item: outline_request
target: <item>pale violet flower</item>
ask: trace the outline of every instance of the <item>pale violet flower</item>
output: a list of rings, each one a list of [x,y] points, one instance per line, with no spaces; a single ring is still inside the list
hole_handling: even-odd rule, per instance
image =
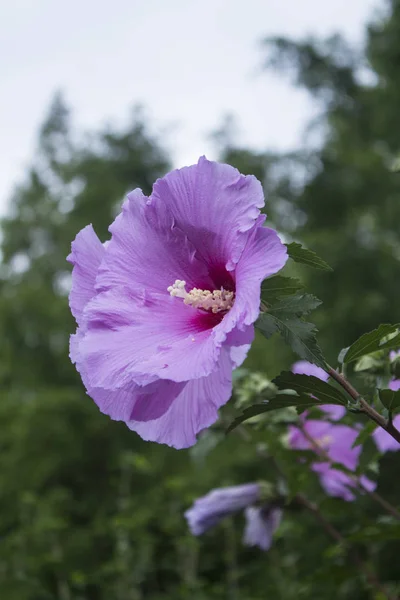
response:
[[[206,495],[197,499],[191,508],[186,511],[185,514],[191,533],[196,536],[201,535],[211,528],[218,524],[224,517],[231,515],[247,507],[256,503],[260,498],[261,491],[259,484],[255,483],[247,484],[214,489]]]
[[[267,503],[262,503],[262,490],[259,484],[255,483],[215,489],[195,501],[192,507],[185,512],[185,516],[192,534],[198,536],[215,526],[224,518],[242,510],[245,510],[245,527],[243,543],[248,546],[256,546],[265,551],[270,548],[273,535],[280,523],[282,512],[280,508],[271,506]]]
[[[359,434],[359,430],[351,427],[326,421],[309,419],[303,422],[301,428],[293,426],[289,427],[289,446],[294,449],[313,451],[319,460],[312,462],[311,469],[318,474],[321,485],[328,495],[339,497],[347,501],[355,500],[354,489],[358,487],[369,491],[375,488],[376,484],[364,476],[358,478],[334,467],[333,463],[337,463],[354,473],[358,465],[360,453],[362,449],[360,445],[353,448],[353,444]]]

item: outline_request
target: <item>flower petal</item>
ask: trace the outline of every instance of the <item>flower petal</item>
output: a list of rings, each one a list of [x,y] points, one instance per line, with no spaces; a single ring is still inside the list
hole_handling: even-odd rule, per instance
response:
[[[88,393],[96,403],[101,411],[112,419],[120,421],[128,422],[133,419],[144,422],[159,418],[167,411],[182,389],[186,385],[183,383],[177,383],[166,380],[158,380],[145,386],[140,386],[134,383],[121,389],[115,391],[111,391],[98,388],[89,389]]]
[[[359,433],[357,429],[344,425],[333,424],[325,421],[313,420],[307,420],[303,422],[303,428],[308,435],[307,437],[300,428],[291,426],[289,429],[289,443],[292,448],[299,449],[310,449],[318,454],[318,446],[327,454],[332,461],[342,464],[350,470],[355,470],[357,466],[359,457],[361,450],[360,446],[352,448],[354,442]],[[315,441],[315,445],[312,443],[311,438]]]
[[[372,491],[377,487],[377,483],[374,481],[372,481],[362,474],[359,479],[362,488],[366,491]]]
[[[329,375],[322,368],[315,365],[305,360],[301,360],[296,362],[292,365],[291,370],[295,374],[302,374],[316,377],[326,382],[329,378]]]
[[[218,408],[227,402],[231,396],[232,386],[231,380],[232,366],[227,350],[223,350],[217,369],[208,376],[190,381],[185,386],[164,415],[157,419],[145,422],[132,421],[128,423],[129,427],[137,432],[145,440],[163,443],[178,449],[189,447],[196,443],[196,435],[202,430],[214,423],[218,417]]]
[[[264,206],[263,190],[259,181],[253,176],[244,176],[231,166],[210,161],[202,156],[197,164],[173,171],[155,183],[151,198],[167,204],[175,218],[178,226],[186,233],[212,274],[214,268],[216,273],[221,269],[233,270],[242,253],[247,240],[247,233],[254,225],[259,215],[259,209]]]
[[[320,408],[326,415],[329,419],[333,421],[337,421],[341,419],[346,413],[346,409],[344,406],[329,404],[325,405],[321,405]]]
[[[360,492],[367,491],[373,491],[376,487],[376,482],[371,481],[367,477],[362,475],[358,478],[358,482],[349,475],[337,469],[333,468],[327,463],[316,463],[312,465],[312,470],[318,474],[320,479],[320,482],[326,493],[331,496],[340,497],[347,501],[351,501],[355,499],[354,489],[358,488]]]
[[[400,379],[392,379],[394,380],[390,381],[389,386],[388,386],[390,390],[394,391],[398,391],[400,388]]]
[[[379,451],[382,453],[389,451],[400,451],[400,444],[388,433],[381,427],[377,427],[372,434],[375,443]],[[396,429],[400,430],[400,415],[398,415],[393,419],[393,423]]]
[[[249,235],[246,245],[235,270],[236,286],[235,303],[218,327],[218,334],[224,335],[236,326],[240,328],[253,324],[260,314],[260,297],[261,283],[265,278],[278,272],[285,265],[287,258],[287,250],[274,230],[260,226],[256,226]],[[264,216],[260,216],[260,222],[264,220]]]
[[[255,336],[254,325],[246,326],[244,330],[241,330],[237,328],[230,332],[227,336],[224,345],[229,346],[230,356],[235,368],[239,367],[244,361],[247,355]]]
[[[186,511],[185,514],[190,530],[193,535],[201,535],[211,528],[218,524],[223,518],[236,512],[256,502],[259,498],[260,492],[259,484],[253,483],[241,485],[215,489],[204,496],[197,499],[191,508]]]
[[[301,450],[316,450],[313,444],[309,438],[312,438],[318,445],[323,440],[325,441],[324,448],[331,440],[331,433],[332,425],[328,422],[316,420],[308,420],[303,423],[303,428],[309,436],[306,436],[301,429],[295,426],[289,426],[289,444],[291,448]]]
[[[88,225],[78,233],[75,239],[72,243],[71,252],[67,260],[73,264],[72,279],[72,288],[69,296],[69,300],[71,311],[79,325],[82,319],[82,312],[87,304],[95,294],[95,281],[98,270],[105,253],[105,249],[93,229],[92,225]]]
[[[347,501],[351,501],[355,499],[355,495],[352,491],[356,483],[346,473],[330,467],[329,463],[319,463],[313,465],[312,468],[319,476],[321,485],[327,494],[334,497],[339,497]]]
[[[362,447],[358,446],[354,448],[351,448],[359,433],[358,429],[344,425],[335,425],[337,424],[331,426],[330,434],[332,437],[332,441],[327,452],[332,461],[342,464],[350,470],[355,470],[357,466]]]
[[[117,288],[98,294],[88,305],[84,312],[86,327],[85,335],[80,345],[80,350],[87,374],[89,386],[110,389],[122,388],[134,381],[141,384],[149,382],[142,377],[168,379],[179,382],[208,375],[216,368],[221,346],[215,342],[212,328],[214,315],[198,311],[169,296],[150,294],[141,297],[126,290]]]
[[[207,290],[212,284],[205,265],[196,258],[196,250],[185,234],[176,224],[169,208],[162,200],[156,201],[150,200],[138,189],[130,193],[122,208],[122,212],[110,227],[112,237],[107,247],[107,253],[99,271],[96,288],[100,291],[108,290],[116,286],[124,286],[132,290],[144,290],[168,294],[167,289],[178,279],[186,281],[189,289],[197,286]]]
[[[265,551],[269,550],[272,544],[273,535],[280,523],[282,516],[282,511],[280,508],[260,507],[254,507],[250,506],[245,509],[245,515],[246,523],[243,541],[244,545],[249,546],[256,546]]]
[[[186,384],[157,379],[144,386],[139,385],[132,381],[123,388],[115,390],[109,390],[102,388],[91,387],[89,382],[80,350],[80,345],[84,337],[84,333],[78,329],[77,333],[70,337],[70,357],[72,362],[76,364],[77,369],[80,373],[88,394],[95,402],[101,411],[112,419],[125,422],[135,419],[139,421],[145,421],[158,418],[165,413],[173,401],[181,391]]]

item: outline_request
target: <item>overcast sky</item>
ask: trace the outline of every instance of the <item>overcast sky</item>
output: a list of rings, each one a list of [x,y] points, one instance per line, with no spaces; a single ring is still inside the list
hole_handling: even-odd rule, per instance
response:
[[[381,0],[185,0],[14,0],[0,3],[0,210],[4,211],[12,186],[20,179],[34,151],[36,132],[54,92],[61,88],[74,112],[74,124],[86,130],[107,122],[123,123],[134,103],[142,103],[155,126],[177,125],[169,139],[175,165],[191,164],[203,152],[213,158],[213,149],[206,135],[218,126],[225,113],[237,114],[243,142],[258,148],[289,148],[299,143],[305,122],[312,115],[313,106],[304,93],[295,92],[275,75],[260,73],[262,54],[259,43],[267,35],[287,35],[299,37],[309,34],[324,35],[339,31],[356,44],[362,44],[366,23]]]

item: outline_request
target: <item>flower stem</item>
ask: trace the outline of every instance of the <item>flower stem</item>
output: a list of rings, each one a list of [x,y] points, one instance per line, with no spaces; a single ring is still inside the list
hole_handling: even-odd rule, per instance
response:
[[[361,409],[368,417],[374,421],[396,440],[400,445],[400,432],[395,428],[391,419],[386,419],[381,415],[371,406],[368,403],[357,391],[344,376],[331,367],[328,367],[327,373],[347,392],[354,401],[359,403]]]
[[[364,574],[367,581],[371,587],[382,594],[386,600],[398,600],[398,598],[389,594],[379,581],[375,574],[366,569],[357,552],[350,545],[346,539],[342,535],[329,521],[323,514],[316,503],[312,502],[304,495],[300,493],[296,495],[293,502],[293,506],[302,506],[311,512],[322,527],[328,534],[332,538],[346,549],[348,554],[359,570],[360,572]],[[273,457],[271,457],[275,467],[280,476],[286,479],[284,474],[277,460]]]
[[[366,490],[366,488],[360,483],[361,487],[378,503],[390,514],[395,518],[400,521],[400,514],[398,510],[394,507],[379,494],[377,492],[370,490]]]

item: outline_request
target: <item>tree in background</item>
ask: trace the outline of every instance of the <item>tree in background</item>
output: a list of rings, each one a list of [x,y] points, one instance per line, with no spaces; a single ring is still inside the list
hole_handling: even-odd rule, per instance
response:
[[[400,151],[400,119],[398,109],[400,98],[400,77],[396,66],[400,50],[400,1],[389,0],[378,19],[368,27],[365,55],[354,50],[338,35],[326,40],[309,39],[301,43],[279,37],[266,42],[267,66],[290,76],[294,84],[307,90],[320,108],[320,118],[312,126],[323,140],[319,148],[307,148],[286,155],[256,154],[233,147],[225,147],[224,158],[245,172],[262,173],[267,192],[269,213],[274,219],[278,229],[295,239],[299,238],[327,260],[334,270],[328,276],[306,272],[310,287],[324,302],[317,318],[323,345],[332,361],[342,346],[347,345],[364,331],[372,329],[380,322],[400,321],[400,280],[398,276],[400,255],[400,236],[398,224],[400,217],[400,174],[391,169]]]
[[[183,514],[195,497],[209,487],[256,477],[263,460],[254,460],[252,447],[238,451],[235,435],[225,440],[222,428],[189,453],[145,443],[121,423],[111,422],[85,396],[81,381],[68,359],[68,339],[75,326],[69,312],[67,298],[71,275],[66,258],[74,235],[90,220],[103,240],[108,238],[107,228],[127,191],[139,186],[148,194],[154,181],[170,167],[164,150],[150,134],[140,114],[135,114],[129,129],[119,132],[108,129],[78,140],[71,125],[69,113],[62,99],[57,96],[40,131],[38,149],[29,172],[12,197],[9,215],[3,221],[0,327],[3,341],[0,352],[2,401],[0,408],[1,437],[0,480],[0,587],[6,600],[33,600],[45,598],[97,600],[103,599],[186,598],[189,594],[198,599],[226,597],[226,590],[257,597],[257,590],[264,588],[264,563],[255,552],[242,550],[231,523],[203,543],[191,538]],[[219,439],[225,442],[212,451]]]

